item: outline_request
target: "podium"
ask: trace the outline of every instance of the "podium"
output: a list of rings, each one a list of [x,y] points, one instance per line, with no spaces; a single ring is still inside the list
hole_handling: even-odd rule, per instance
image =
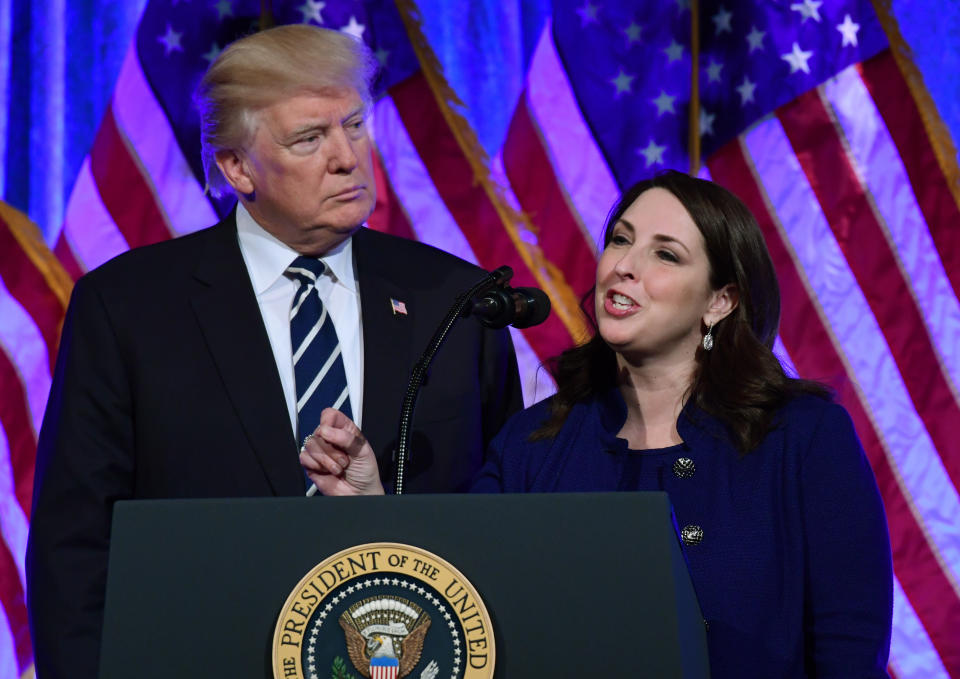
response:
[[[476,589],[490,614],[495,642],[495,678],[617,676],[699,678],[708,676],[705,628],[673,525],[666,493],[585,493],[504,495],[416,495],[399,497],[166,500],[118,502],[114,511],[101,658],[100,679],[199,677],[206,679],[265,679],[273,676],[271,653],[275,624],[288,596],[310,570],[333,554],[364,543],[401,543],[426,550],[455,566]],[[418,668],[409,677],[422,676]]]

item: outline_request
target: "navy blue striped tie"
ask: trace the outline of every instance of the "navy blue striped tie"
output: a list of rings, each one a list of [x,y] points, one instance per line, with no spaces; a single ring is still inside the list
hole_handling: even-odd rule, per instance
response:
[[[322,410],[327,407],[335,407],[352,419],[351,407],[344,366],[336,330],[316,288],[316,282],[326,270],[326,264],[314,258],[298,256],[286,271],[286,275],[299,283],[290,311],[290,326],[297,400],[298,440],[302,441],[318,427]]]

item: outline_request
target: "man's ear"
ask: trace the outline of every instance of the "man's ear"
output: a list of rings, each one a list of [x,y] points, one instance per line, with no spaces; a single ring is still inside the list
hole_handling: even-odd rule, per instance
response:
[[[249,195],[254,193],[255,188],[244,158],[239,151],[230,149],[223,149],[215,152],[215,158],[217,166],[226,180],[234,190],[243,195]]]
[[[714,325],[734,311],[739,302],[739,290],[735,284],[731,283],[713,293],[712,300],[706,312],[703,317],[704,324],[708,326]]]

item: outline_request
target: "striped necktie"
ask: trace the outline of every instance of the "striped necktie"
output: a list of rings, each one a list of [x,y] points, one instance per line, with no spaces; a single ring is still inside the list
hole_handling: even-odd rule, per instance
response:
[[[290,327],[297,401],[298,440],[302,440],[314,431],[319,423],[322,410],[327,407],[335,408],[352,418],[351,408],[344,366],[336,330],[316,288],[317,279],[327,270],[326,264],[314,258],[298,256],[286,270],[286,275],[299,283],[290,311]]]

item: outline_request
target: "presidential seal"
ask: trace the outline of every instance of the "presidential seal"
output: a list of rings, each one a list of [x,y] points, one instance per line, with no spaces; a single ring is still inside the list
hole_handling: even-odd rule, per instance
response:
[[[403,679],[491,679],[494,671],[494,640],[490,618],[475,589],[456,568],[436,555],[413,546],[391,543],[370,543],[338,552],[317,565],[300,581],[288,597],[280,613],[274,632],[272,662],[275,679]]]

